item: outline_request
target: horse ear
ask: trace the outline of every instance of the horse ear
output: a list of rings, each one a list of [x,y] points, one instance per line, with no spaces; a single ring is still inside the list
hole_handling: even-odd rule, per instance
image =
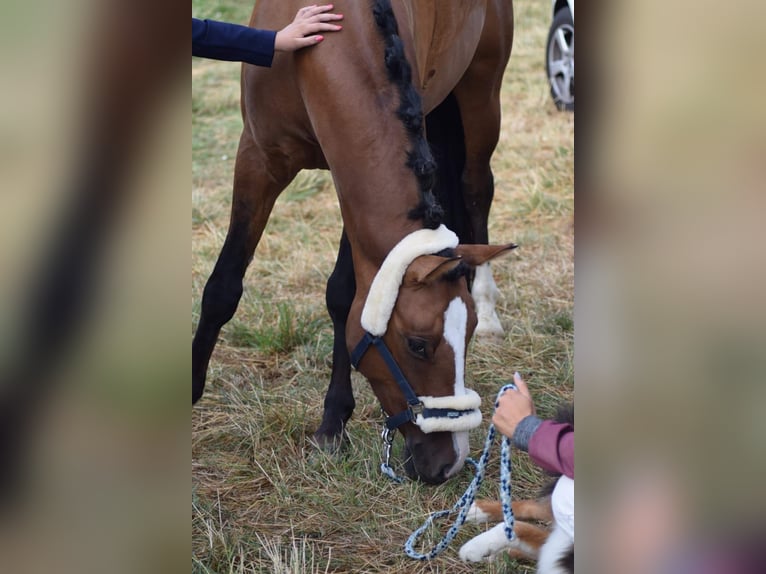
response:
[[[416,258],[410,265],[407,270],[404,281],[408,284],[430,284],[459,265],[461,261],[461,257],[444,257],[433,255],[424,255]]]
[[[510,243],[503,245],[462,244],[457,246],[455,250],[458,256],[460,256],[464,262],[474,267],[481,265],[516,248],[516,244]]]

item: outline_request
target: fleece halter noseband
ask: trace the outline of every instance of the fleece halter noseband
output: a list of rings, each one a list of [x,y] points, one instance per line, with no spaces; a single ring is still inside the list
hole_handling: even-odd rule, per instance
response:
[[[372,283],[361,317],[361,323],[366,332],[351,354],[351,364],[357,369],[362,358],[370,347],[375,347],[387,366],[407,402],[407,409],[386,419],[386,428],[390,432],[408,422],[414,423],[425,433],[442,431],[457,432],[466,431],[476,427],[481,423],[480,398],[474,390],[466,389],[466,394],[441,397],[418,396],[413,389],[382,338],[386,331],[406,268],[419,256],[437,253],[445,249],[457,247],[458,237],[443,225],[436,229],[422,229],[405,236],[390,252],[381,266]]]

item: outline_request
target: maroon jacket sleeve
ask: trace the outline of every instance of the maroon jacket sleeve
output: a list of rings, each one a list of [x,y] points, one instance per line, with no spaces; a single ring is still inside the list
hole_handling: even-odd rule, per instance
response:
[[[574,480],[574,429],[571,425],[558,423],[546,420],[541,422],[529,440],[528,445],[528,453],[535,463],[546,470],[563,474]]]

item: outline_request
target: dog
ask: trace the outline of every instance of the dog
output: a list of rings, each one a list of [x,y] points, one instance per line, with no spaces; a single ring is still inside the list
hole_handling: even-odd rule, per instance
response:
[[[510,542],[505,535],[501,503],[496,501],[480,500],[473,503],[467,515],[467,522],[482,524],[499,522],[496,526],[476,536],[464,544],[459,551],[460,558],[465,561],[476,562],[494,557],[505,550],[509,556],[516,559],[537,560],[537,574],[574,574],[574,545],[565,528],[556,522],[552,508],[552,502],[558,506],[562,503],[568,505],[573,498],[574,481],[565,476],[558,476],[548,484],[538,499],[530,500],[512,501],[512,508],[515,519],[514,528],[515,538]],[[558,422],[574,424],[574,409],[572,404],[559,409],[555,419]]]

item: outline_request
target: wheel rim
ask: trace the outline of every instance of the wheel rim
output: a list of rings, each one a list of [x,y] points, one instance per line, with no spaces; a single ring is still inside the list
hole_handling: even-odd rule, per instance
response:
[[[574,30],[571,24],[563,24],[554,30],[548,48],[548,73],[551,87],[557,100],[564,104],[574,104]]]

